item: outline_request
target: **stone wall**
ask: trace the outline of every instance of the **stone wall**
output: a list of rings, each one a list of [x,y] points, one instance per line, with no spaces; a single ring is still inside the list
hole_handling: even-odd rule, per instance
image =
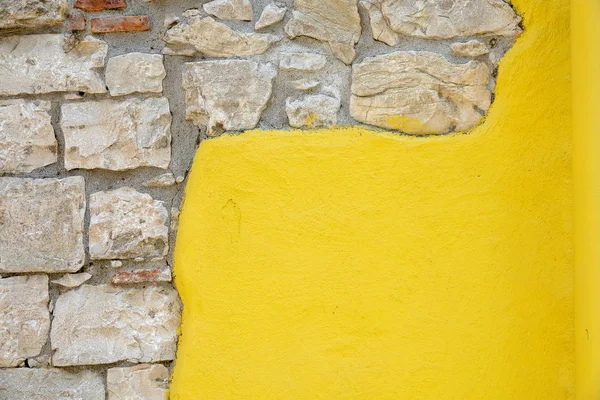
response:
[[[283,129],[359,124],[416,135],[467,131],[481,121],[492,102],[497,64],[521,31],[519,15],[503,0],[291,0],[276,2],[269,0],[30,0],[24,1],[0,0],[0,285],[0,399],[163,399],[167,390],[170,366],[174,361],[181,307],[171,276],[172,252],[186,174],[198,144],[207,137],[255,128]]]

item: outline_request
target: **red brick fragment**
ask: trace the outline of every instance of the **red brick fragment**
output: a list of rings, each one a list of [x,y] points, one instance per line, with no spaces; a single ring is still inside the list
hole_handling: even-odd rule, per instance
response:
[[[153,283],[169,281],[171,280],[168,271],[162,271],[158,268],[150,270],[140,270],[132,272],[120,271],[122,272],[117,272],[111,276],[110,280],[111,284],[116,285],[124,285],[140,283]]]
[[[83,13],[74,11],[69,14],[69,27],[71,31],[82,31],[86,29],[86,19]]]
[[[125,8],[126,4],[125,0],[76,0],[74,7],[80,9],[87,11],[100,11],[108,9],[118,9]]]
[[[150,28],[148,16],[124,16],[120,17],[115,17],[95,18],[91,20],[91,31],[94,33],[129,32],[136,31],[145,31],[150,30]]]

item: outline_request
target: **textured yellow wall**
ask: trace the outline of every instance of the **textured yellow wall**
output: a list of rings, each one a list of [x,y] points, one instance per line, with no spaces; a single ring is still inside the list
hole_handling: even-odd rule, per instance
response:
[[[202,142],[187,187],[175,254],[176,282],[184,303],[182,332],[171,390],[173,400],[218,399],[487,399],[548,400],[573,398],[574,378],[571,144],[569,41],[569,5],[567,1],[513,0],[524,18],[526,31],[502,61],[496,99],[485,123],[467,135],[415,138],[372,132],[361,128],[300,132],[254,132]]]

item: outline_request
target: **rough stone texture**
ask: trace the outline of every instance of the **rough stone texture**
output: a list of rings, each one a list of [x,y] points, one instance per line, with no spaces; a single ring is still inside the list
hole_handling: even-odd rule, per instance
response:
[[[57,159],[57,143],[51,123],[51,118],[47,111],[50,106],[49,102],[37,105],[32,102],[22,102],[0,107],[0,173],[27,173],[44,166],[55,163]]]
[[[487,46],[483,43],[477,40],[471,40],[467,42],[452,43],[451,48],[452,54],[456,56],[469,57],[477,57],[488,54],[489,50]]]
[[[359,121],[384,128],[397,129],[410,134],[444,133],[456,130],[465,130],[475,126],[490,106],[491,94],[489,87],[490,71],[487,65],[478,61],[471,61],[465,64],[453,64],[439,54],[427,52],[399,52],[368,58],[353,67],[352,80],[352,94],[350,108],[351,116]]]
[[[51,283],[59,285],[63,287],[70,288],[74,288],[80,286],[87,281],[92,278],[92,274],[85,272],[77,274],[66,274],[57,279],[51,281]]]
[[[324,68],[327,62],[326,57],[322,55],[314,53],[282,53],[279,65],[280,70],[304,72],[315,72]]]
[[[163,50],[164,54],[193,56],[199,53],[209,57],[224,58],[234,56],[242,57],[262,54],[278,39],[273,35],[257,33],[245,33],[234,30],[228,26],[209,17],[202,17],[195,9],[184,13],[181,20],[166,32],[164,39],[168,46]]]
[[[295,99],[289,98],[286,102],[286,111],[289,121],[290,126],[295,127],[308,127],[312,128],[332,125],[337,124],[337,112],[339,111],[341,104],[339,99],[328,96],[318,94],[316,95],[308,95],[300,99]]]
[[[158,364],[152,365],[145,364],[132,367],[124,368],[112,368],[107,371],[107,380],[108,400],[165,400],[167,397],[167,392],[169,376],[169,371],[164,365]]]
[[[51,332],[51,342],[54,352],[53,361],[54,366],[105,364],[119,361],[140,362],[154,362],[174,360],[181,307],[176,290],[171,287],[117,288],[106,285],[95,286],[84,285],[79,288],[61,295],[56,302]]]
[[[306,36],[328,43],[334,55],[346,64],[350,64],[355,56],[354,45],[358,42],[361,32],[360,19],[357,6],[357,0],[294,0],[294,9],[292,19],[285,25],[285,32],[291,39],[300,36]]]
[[[162,93],[162,82],[166,75],[166,71],[163,64],[163,56],[158,54],[130,53],[110,58],[107,63],[106,70],[106,83],[109,89],[111,96],[117,96],[129,94],[137,92],[144,93]]]
[[[102,11],[108,9],[118,9],[125,8],[126,4],[125,0],[76,0],[73,8],[78,8],[87,11]]]
[[[286,7],[281,7],[274,3],[271,3],[264,8],[258,20],[255,24],[255,29],[258,30],[270,27],[280,22],[284,19],[287,9]]]
[[[146,258],[154,258],[166,256],[168,249],[168,213],[162,202],[153,199],[150,195],[141,193],[129,187],[125,187],[110,191],[93,193],[90,198],[89,252],[92,259],[131,259],[139,257]]]
[[[31,272],[47,272],[52,273],[77,271],[83,265],[85,258],[83,243],[83,231],[85,208],[84,178],[80,177],[69,177],[61,179],[0,178],[0,272],[20,273]]]
[[[69,30],[74,31],[84,31],[86,28],[86,18],[84,14],[80,12],[71,11],[69,15]]]
[[[381,11],[381,0],[361,0],[358,5],[368,13],[372,37],[376,40],[383,42],[391,46],[395,46],[399,41],[399,35],[390,28],[386,19]]]
[[[522,30],[519,26],[521,19],[505,0],[487,0],[483,1],[463,0],[381,0],[381,10],[393,31],[409,36],[422,37],[430,39],[444,39],[478,35],[517,36]]]
[[[118,17],[111,17],[95,18],[91,20],[91,31],[94,33],[103,33],[124,32],[147,31],[151,29],[148,16],[120,16]]]
[[[203,5],[204,12],[214,16],[219,19],[226,20],[232,20],[251,21],[253,14],[253,7],[249,0],[213,0]]]
[[[171,158],[171,116],[167,98],[152,98],[144,99],[130,98],[121,101],[105,100],[71,103],[62,105],[62,114],[61,125],[65,140],[65,168],[69,170],[77,168],[91,169],[98,168],[120,171],[145,166],[167,168]]]
[[[105,393],[104,380],[101,373],[87,370],[76,372],[69,371],[62,369],[21,368],[17,369],[0,369],[0,399],[7,400],[105,400]]]
[[[48,309],[49,296],[48,289],[48,277],[44,275],[34,275],[30,276],[19,276],[0,279],[0,367],[17,367],[27,358],[37,356],[46,342],[50,326],[50,317]],[[0,398],[2,398],[2,389],[0,383]]]
[[[254,128],[258,123],[262,113],[265,109],[272,92],[273,81],[277,73],[275,67],[271,64],[260,64],[256,62],[247,60],[228,60],[224,61],[203,61],[192,63],[186,63],[183,78],[183,86],[185,90],[186,118],[193,121],[197,126],[207,126],[210,134],[217,134],[222,129],[229,131],[236,131]]]
[[[27,30],[58,26],[64,23],[66,19],[67,9],[67,0],[21,0],[17,1],[13,0],[0,0],[0,29],[12,30]]]
[[[144,183],[143,185],[147,187],[166,187],[174,185],[176,183],[176,179],[174,175],[172,173],[168,172],[160,175],[149,180],[145,182]]]
[[[38,94],[56,92],[106,93],[106,89],[101,75],[95,70],[104,67],[104,61],[108,48],[106,43],[92,37],[87,37],[69,47],[66,36],[58,34],[42,34],[39,35],[15,36],[0,38],[0,95]]]
[[[304,78],[302,79],[287,81],[286,84],[287,86],[293,89],[301,91],[306,91],[311,90],[316,88],[320,85],[319,81]]]

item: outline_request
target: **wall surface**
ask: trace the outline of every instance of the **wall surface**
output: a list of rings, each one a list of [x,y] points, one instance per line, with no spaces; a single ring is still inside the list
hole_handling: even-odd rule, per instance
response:
[[[568,1],[515,0],[526,29],[501,62],[494,103],[484,123],[467,134],[415,138],[371,131],[360,127],[309,131],[254,131],[202,142],[187,185],[175,256],[175,280],[185,308],[171,392],[172,399],[366,399],[574,399],[574,332],[569,11]]]

